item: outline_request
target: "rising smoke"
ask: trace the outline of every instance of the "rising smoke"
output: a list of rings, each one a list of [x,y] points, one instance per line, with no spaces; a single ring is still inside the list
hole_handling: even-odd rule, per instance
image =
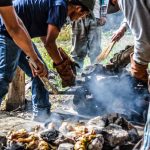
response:
[[[93,103],[94,101],[93,106],[97,106],[97,114],[119,113],[122,114],[126,115],[130,118],[134,115],[137,117],[139,117],[139,119],[143,117],[143,112],[144,108],[146,110],[148,105],[145,105],[145,100],[148,95],[148,93],[147,89],[144,88],[139,86],[139,87],[134,85],[134,81],[131,77],[131,76],[124,74],[126,75],[118,76],[108,76],[98,77],[98,76],[92,79],[89,84],[89,89],[91,92],[94,98]],[[93,111],[92,109],[89,111]]]

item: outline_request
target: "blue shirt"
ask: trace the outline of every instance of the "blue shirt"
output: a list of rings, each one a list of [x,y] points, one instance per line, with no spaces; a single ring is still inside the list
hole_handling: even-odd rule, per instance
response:
[[[18,15],[21,19],[23,22],[29,33],[32,38],[35,37],[46,36],[47,34],[48,23],[54,25],[60,30],[64,23],[65,23],[67,15],[67,4],[66,0],[16,0],[12,2]],[[0,23],[0,31],[1,33],[5,33],[7,32],[2,21]]]
[[[0,7],[7,6],[11,6],[12,4],[12,0],[0,0]]]

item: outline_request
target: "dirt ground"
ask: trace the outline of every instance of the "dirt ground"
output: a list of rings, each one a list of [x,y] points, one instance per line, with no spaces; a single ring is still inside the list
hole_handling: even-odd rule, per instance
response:
[[[38,125],[39,123],[31,121],[29,116],[29,118],[28,119],[26,115],[26,117],[22,117],[24,116],[24,113],[21,113],[17,115],[14,114],[16,113],[10,113],[1,111],[0,114],[0,132],[6,134],[11,130],[15,129],[14,130],[25,128],[27,128]]]
[[[19,110],[10,112],[0,111],[0,138],[6,135],[11,131],[13,130],[26,129],[27,131],[31,131],[33,129],[38,125],[39,125],[45,129],[44,123],[41,123],[32,121],[32,109],[31,100],[28,100],[27,103],[26,110],[22,111]],[[71,95],[65,95],[67,96],[61,95],[63,96],[50,96],[52,107],[52,111],[57,113],[58,111],[58,114],[62,112],[63,116],[68,116],[69,119],[74,122],[79,120],[82,121],[83,121],[81,118],[84,118],[84,122],[85,121],[89,120],[90,118],[83,116],[79,115],[76,111],[73,110],[72,105],[72,100],[73,96]],[[136,126],[137,129],[140,136],[143,136],[144,126],[143,127],[139,126]],[[56,118],[59,116],[56,116],[55,120],[57,121],[60,119]]]
[[[27,103],[26,109],[22,111],[18,110],[9,112],[4,111],[0,111],[0,133],[6,134],[10,131],[14,129],[14,130],[23,129],[21,128],[29,129],[37,125],[40,125],[44,127],[44,123],[41,123],[32,121],[32,109],[31,100],[28,100]],[[68,107],[68,105],[70,102],[72,98],[72,96],[52,96],[50,97],[52,106],[52,112],[55,112],[59,110],[59,111],[69,112],[70,107]],[[72,112],[73,116],[75,113],[76,112]],[[68,108],[68,111],[67,110]]]

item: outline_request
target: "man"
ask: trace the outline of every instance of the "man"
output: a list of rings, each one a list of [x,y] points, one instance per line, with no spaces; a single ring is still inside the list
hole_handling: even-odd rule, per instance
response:
[[[121,9],[124,15],[126,21],[131,31],[134,36],[135,43],[133,44],[135,45],[134,49],[134,53],[135,54],[131,55],[131,73],[133,77],[144,82],[145,83],[147,83],[148,79],[148,74],[147,72],[148,64],[150,61],[150,29],[149,31],[150,24],[149,19],[150,21],[150,1],[148,0],[142,1],[144,0],[109,0],[108,9],[108,13],[113,13]],[[150,110],[148,113],[148,117],[145,129],[144,138],[144,142],[142,147],[141,150],[149,150],[150,148]]]
[[[75,4],[82,5],[77,2],[73,5],[71,0],[67,4],[66,0],[54,0],[56,1],[50,0],[15,0],[14,5],[16,12],[23,22],[29,33],[32,38],[36,37],[40,37],[43,42],[46,49],[48,53],[54,62],[54,66],[62,79],[62,85],[65,87],[74,85],[75,79],[75,74],[74,70],[75,70],[74,62],[70,60],[68,56],[64,52],[61,48],[57,48],[56,40],[61,29],[66,20],[67,12],[68,9],[68,14],[72,20],[73,20],[83,15],[81,11],[75,8],[78,6]],[[1,69],[0,74],[4,79],[2,83],[0,83],[1,87],[0,95],[0,99],[7,93],[8,89],[8,85],[11,81],[17,66],[18,65],[24,70],[26,74],[32,78],[32,94],[33,112],[35,120],[44,121],[44,119],[48,117],[50,113],[50,109],[49,96],[48,91],[46,91],[38,77],[33,77],[31,70],[27,61],[26,56],[14,42],[10,37],[4,26],[3,21],[0,24],[0,35],[1,33],[0,40],[0,62],[2,62],[0,65]],[[40,55],[35,45],[33,44],[36,52],[40,58]]]
[[[137,1],[133,0],[131,3],[130,0],[129,0],[125,2],[122,0],[110,0],[110,2],[108,8],[108,13],[112,13],[116,10],[113,10],[115,7],[118,11],[120,7],[121,11],[122,10],[126,21],[131,31],[134,36],[135,40],[135,47],[133,56],[131,56],[131,74],[136,78],[144,82],[146,82],[148,81],[148,77],[147,70],[148,64],[150,60],[150,52],[149,54],[150,41],[149,43],[150,32],[148,29],[148,27],[149,23],[145,21],[145,18],[150,18],[149,11],[149,1],[144,2],[142,1]],[[140,7],[143,8],[141,11]],[[121,29],[124,30],[126,29]]]
[[[21,21],[17,16],[13,7],[12,6],[12,0],[1,0],[0,3],[0,14],[2,17],[5,23],[5,25],[9,33],[18,46],[23,50],[26,54],[27,55],[36,63],[38,70],[32,70],[37,72],[35,73],[41,76],[45,76],[47,73],[47,71],[44,64],[42,63],[35,52],[33,47],[32,44],[31,40],[26,30],[22,25]]]
[[[77,70],[80,72],[81,72],[83,68],[84,62],[85,57],[88,55],[92,64],[94,63],[96,58],[100,52],[101,50],[101,26],[105,24],[106,20],[106,9],[102,9],[102,8],[106,8],[105,6],[103,7],[101,6],[104,5],[104,1],[100,0],[96,0],[95,3],[93,10],[93,11],[85,13],[85,15],[81,17],[77,20],[72,22],[72,56],[76,62],[80,65],[80,69]]]

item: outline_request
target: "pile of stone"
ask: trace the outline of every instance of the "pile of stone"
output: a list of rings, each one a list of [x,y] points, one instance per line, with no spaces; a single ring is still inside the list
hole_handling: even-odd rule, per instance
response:
[[[142,138],[139,134],[136,128],[130,123],[121,115],[117,114],[110,114],[112,115],[99,116],[94,118],[90,120],[86,120],[79,122],[73,122],[65,121],[59,126],[52,122],[47,125],[47,130],[39,126],[35,128],[30,131],[23,129],[16,131],[11,131],[7,137],[0,135],[0,149],[3,150],[59,150],[117,150],[132,150],[138,141]]]

